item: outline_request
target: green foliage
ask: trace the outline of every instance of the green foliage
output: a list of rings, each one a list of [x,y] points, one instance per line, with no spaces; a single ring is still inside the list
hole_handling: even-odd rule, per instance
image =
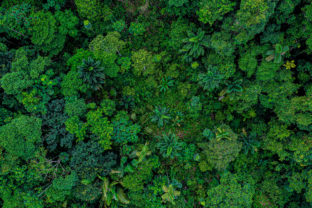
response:
[[[76,96],[79,94],[80,90],[81,92],[85,92],[87,88],[88,87],[83,84],[83,80],[80,78],[78,73],[72,70],[65,75],[61,83],[61,91],[64,96]]]
[[[74,188],[73,193],[74,197],[80,201],[86,202],[83,204],[89,203],[93,203],[100,198],[101,194],[101,189],[99,181],[98,183],[90,184],[82,184],[82,183],[78,185]]]
[[[64,110],[66,114],[70,117],[77,116],[83,116],[85,113],[87,109],[87,107],[84,100],[83,99],[79,99],[76,97],[69,97],[66,101],[65,108]]]
[[[29,14],[30,14],[31,10],[31,5],[26,2],[24,3],[21,2],[21,4],[13,5],[7,9],[2,12],[0,12],[1,16],[0,21],[0,25],[5,28],[4,29],[7,34],[11,37],[18,39],[27,38],[29,35],[32,29],[31,28],[31,21],[32,19]]]
[[[124,20],[119,20],[115,22],[114,22],[112,27],[113,27],[114,30],[118,32],[122,32],[126,27],[126,24]]]
[[[268,62],[262,62],[260,66],[258,68],[256,74],[258,80],[262,81],[266,81],[271,80],[276,76],[276,72],[279,68],[279,64],[272,63]]]
[[[158,167],[159,167],[159,161],[157,157],[153,157],[146,160],[141,163],[140,164],[138,168],[134,173],[124,176],[121,183],[123,187],[124,187],[132,191],[139,191],[143,189],[144,182],[145,183],[147,183],[151,178],[153,174],[152,170]]]
[[[15,56],[14,60],[12,63],[11,70],[10,68],[11,73],[6,73],[1,79],[1,86],[7,94],[18,94],[22,91],[30,87],[34,84],[34,80],[31,79],[28,68],[29,66],[29,62],[27,56],[27,54],[25,50],[21,48],[21,49],[17,50]],[[44,66],[45,65],[37,66],[36,65],[36,61],[31,65],[37,67],[34,69],[32,69],[32,75],[34,76],[39,74],[42,70]],[[39,60],[42,57],[38,57]]]
[[[63,114],[64,109],[65,101],[61,99],[55,99],[57,100],[52,100],[47,106],[47,113],[43,115],[42,120],[43,137],[43,141],[47,143],[47,149],[50,151],[54,151],[59,147],[66,148],[70,148],[72,147],[72,143],[74,139],[74,136],[68,132],[67,132],[64,124],[67,119],[67,116]]]
[[[247,52],[243,54],[242,54],[239,60],[239,65],[240,69],[246,72],[248,77],[251,77],[255,71],[256,68],[258,64],[256,57],[256,54],[254,54],[251,52]]]
[[[65,200],[66,196],[67,196],[71,194],[72,187],[73,188],[78,180],[78,179],[77,175],[75,171],[72,171],[71,174],[64,177],[55,178],[52,183],[52,185],[47,191],[47,197],[49,202],[60,201],[62,201],[61,202]]]
[[[304,178],[303,174],[297,172],[293,172],[291,176],[288,179],[289,183],[289,187],[298,193],[301,193],[302,191],[305,187],[305,182],[304,184],[305,176]]]
[[[70,165],[77,173],[80,179],[85,179],[91,181],[93,181],[97,175],[104,176],[108,175],[115,164],[116,166],[116,160],[117,158],[115,154],[111,152],[108,152],[103,155],[104,150],[97,142],[91,141],[85,142],[79,142],[72,151],[72,156],[70,161]]]
[[[135,36],[139,36],[144,34],[145,32],[145,28],[143,24],[138,22],[131,22],[129,29],[129,33],[134,35]]]
[[[117,60],[117,62],[120,66],[120,71],[123,73],[127,71],[131,68],[131,59],[128,57],[121,57],[121,58]]]
[[[31,25],[32,23],[32,31],[31,36],[32,34],[31,40],[34,45],[39,49],[51,56],[56,55],[63,49],[65,42],[66,36],[67,34],[73,37],[77,36],[78,31],[75,27],[78,23],[78,19],[73,14],[70,10],[66,10],[65,12],[57,11],[55,16],[50,12],[39,11],[31,15],[32,20]]]
[[[57,11],[55,14],[55,18],[59,25],[58,29],[59,33],[63,35],[67,35],[67,34],[71,37],[76,37],[78,34],[78,29],[74,27],[78,24],[79,20],[76,16],[75,17],[71,10],[65,10],[65,12]]]
[[[103,114],[99,108],[98,110],[90,111],[88,112],[86,116],[87,118],[87,123],[89,127],[91,133],[97,138],[99,143],[103,148],[104,150],[112,148],[111,147],[111,138],[113,131],[113,126],[106,117],[103,117]]]
[[[219,32],[215,32],[212,36],[210,40],[210,47],[214,49],[217,53],[223,56],[230,56],[232,55],[234,51],[234,47],[232,41],[231,42],[232,38],[231,35],[228,33]]]
[[[83,140],[86,135],[87,128],[87,124],[82,122],[77,115],[66,120],[65,124],[66,128],[66,130],[70,133],[74,135],[79,139],[77,140]]]
[[[274,63],[281,63],[282,61],[282,56],[286,54],[285,53],[289,51],[289,47],[287,46],[283,46],[280,44],[276,44],[275,46],[275,50],[271,50],[267,52],[268,58],[267,56],[266,61],[272,61],[270,60],[274,59]]]
[[[2,198],[4,202],[3,205],[4,208],[12,208],[24,206],[22,199],[23,198],[22,194],[23,195],[20,191],[15,191],[13,194],[8,191],[4,193],[3,194]]]
[[[135,52],[133,52],[131,59],[132,59],[133,73],[137,76],[141,76],[141,75],[145,76],[150,75],[155,73],[155,65],[152,53],[147,51],[143,49],[140,50]]]
[[[43,8],[47,10],[52,9],[50,8],[54,8],[56,10],[60,10],[65,4],[66,0],[47,0],[47,3],[43,4]]]
[[[138,133],[139,133],[141,129],[139,125],[137,124],[132,124],[132,123],[129,118],[130,117],[123,117],[118,119],[117,119],[112,123],[113,127],[113,133],[112,140],[117,143],[119,144],[134,143],[138,142]]]
[[[56,21],[52,13],[48,12],[39,11],[32,16],[33,20],[32,24],[33,26],[33,30],[31,40],[33,44],[39,46],[44,52],[48,52],[48,50],[51,50],[51,45],[52,45],[57,48],[57,43],[55,42],[55,38],[57,31],[57,25]],[[60,47],[59,50],[61,49]]]
[[[54,75],[52,70],[46,70],[47,66],[50,66],[51,63],[49,58],[39,56],[34,60],[29,63],[27,56],[27,52],[22,48],[21,48],[16,51],[15,58],[11,66],[11,73],[7,73],[2,77],[0,81],[3,88],[6,93],[11,95],[15,95],[17,100],[24,105],[27,111],[33,113],[40,112],[45,113],[46,110],[45,105],[50,99],[50,97],[54,92],[54,87],[57,83],[51,77]]]
[[[11,112],[5,108],[0,108],[0,124],[1,126],[5,124],[6,122],[7,121],[11,119],[12,117],[12,112]]]
[[[257,191],[255,195],[254,204],[256,207],[260,207],[264,204],[272,204],[273,207],[282,207],[284,206],[288,196],[287,195],[287,190],[283,189],[278,186],[278,182],[275,177],[270,176],[268,175],[263,181],[260,185],[259,190],[260,191]]]
[[[192,59],[196,59],[204,55],[205,53],[205,48],[209,47],[208,41],[205,35],[205,31],[199,29],[196,34],[192,32],[188,31],[187,32],[187,38],[183,39],[184,46],[183,47],[179,52],[183,54],[184,54],[183,58],[185,61],[190,62],[194,60]]]
[[[167,201],[173,204],[174,206],[175,204],[174,199],[180,195],[180,192],[175,190],[174,189],[173,185],[171,183],[168,187],[164,185],[163,184],[162,188],[165,193],[161,196],[164,201]]]
[[[171,27],[170,34],[169,32],[170,37],[169,46],[176,50],[180,49],[183,43],[183,41],[187,36],[187,31],[191,29],[188,25],[186,21],[183,21],[183,19],[179,19],[176,21],[172,22]]]
[[[174,208],[206,207],[217,208],[277,208],[281,207],[298,208],[310,208],[312,204],[312,82],[312,63],[309,59],[312,52],[312,1],[296,0],[157,0],[48,0],[44,1],[26,0],[2,0],[0,6],[0,208],[54,208],[58,207],[83,208],[91,207]]]
[[[31,78],[34,79],[38,79],[40,74],[42,74],[44,72],[46,65],[47,67],[50,63],[50,60],[46,57],[44,57],[38,56],[37,59],[33,60],[30,64],[29,67],[30,72],[29,73]]]
[[[283,104],[284,109],[283,111],[279,110],[277,110],[278,115],[279,119],[287,123],[295,123],[301,126],[307,126],[311,124],[312,124],[312,118],[310,112],[311,101],[311,97],[302,96],[300,97],[294,97],[289,101]]]
[[[196,96],[193,96],[189,102],[187,104],[187,109],[189,113],[190,117],[197,118],[200,116],[200,113],[203,108],[202,107],[202,103],[200,101],[200,97]]]
[[[156,124],[160,127],[162,127],[169,122],[170,117],[171,118],[169,113],[169,109],[168,109],[165,107],[163,107],[157,106],[154,111],[154,115],[151,117],[151,121],[154,123],[158,123]]]
[[[303,10],[305,13],[305,17],[310,21],[312,21],[312,5],[310,4],[311,5],[306,5],[303,9]]]
[[[27,78],[27,74],[23,72],[11,72],[13,73],[8,73],[1,78],[1,86],[5,91],[8,94],[17,94],[24,90],[33,85],[33,81],[28,79]]]
[[[210,1],[204,0],[200,2],[200,8],[198,12],[197,10],[197,14],[199,17],[199,21],[200,21],[206,24],[207,23],[209,23],[211,26],[215,21],[219,20],[222,20],[224,15],[227,13],[232,11],[233,10],[236,3],[231,1],[232,0],[216,0]]]
[[[242,86],[241,85],[242,80],[237,80],[229,84],[227,84],[227,93],[233,93],[242,92],[243,90]]]
[[[29,3],[31,5],[35,5],[34,0],[24,0],[26,1],[22,0],[4,0],[3,2],[2,0],[1,7],[8,8],[15,6],[13,5],[18,5],[22,3]]]
[[[205,207],[228,208],[252,208],[252,199],[255,192],[254,182],[253,179],[244,179],[240,176],[234,175],[230,173],[226,173],[221,176],[220,184],[212,189],[208,190],[207,195],[206,204],[205,202]]]
[[[169,87],[172,87],[174,84],[174,80],[173,80],[169,77],[165,77],[167,78],[162,78],[161,83],[161,84],[162,85],[158,86],[160,90],[160,92],[163,92],[164,93],[169,90]]]
[[[198,75],[198,81],[199,85],[203,87],[203,89],[208,91],[211,92],[216,88],[218,88],[224,76],[219,72],[218,67],[210,65],[209,64],[207,71],[207,73],[202,73]]]
[[[236,43],[244,43],[253,38],[257,34],[263,31],[266,24],[270,17],[273,13],[276,6],[276,1],[260,0],[255,1],[249,0],[243,0],[240,4],[240,9],[236,12],[236,17],[237,23],[234,22],[234,30],[238,33],[235,37]]]
[[[24,159],[28,159],[33,157],[36,150],[35,145],[40,141],[41,133],[41,125],[42,123],[40,119],[33,117],[25,116],[21,116],[14,119],[7,124],[0,127],[0,145],[9,153],[15,155]]]
[[[78,73],[83,82],[90,88],[93,90],[98,90],[103,87],[102,86],[104,82],[105,78],[104,68],[102,67],[100,61],[96,61],[90,57],[87,58],[89,59],[83,59],[82,64],[83,65],[78,66]]]
[[[130,202],[124,192],[123,189],[116,186],[118,184],[115,182],[110,182],[108,178],[106,177],[100,177],[102,181],[103,179],[102,191],[103,195],[101,200],[104,202],[104,206],[111,206],[113,200],[121,202],[123,204],[129,204]]]
[[[124,41],[120,40],[119,40],[121,36],[118,32],[109,32],[105,37],[101,35],[99,35],[94,39],[93,39],[89,45],[90,50],[93,52],[96,58],[101,59],[102,54],[103,52],[112,53],[120,53],[125,44]]]
[[[84,19],[87,19],[93,22],[98,22],[102,20],[106,21],[110,19],[112,14],[111,13],[110,9],[105,5],[103,5],[100,1],[96,0],[76,0],[74,1],[78,11],[79,16]]]
[[[187,3],[188,3],[188,0],[169,0],[168,3],[169,6],[181,7],[182,6]]]
[[[311,181],[312,182],[310,177],[312,176],[312,172],[311,170],[307,173],[306,177],[308,181],[308,184],[306,188],[307,191],[305,195],[306,200],[311,203],[312,201],[312,185]]]
[[[68,59],[66,64],[72,69],[70,70],[77,71],[78,67],[81,65],[84,59],[88,59],[88,57],[93,57],[93,53],[89,51],[82,48],[81,48],[77,50],[75,54]]]
[[[102,99],[101,106],[101,111],[102,111],[104,115],[111,116],[112,116],[112,115],[115,111],[116,109],[116,105],[114,101],[109,99],[104,99],[103,101]]]
[[[256,1],[258,2],[253,2],[249,0],[245,0],[241,2],[240,9],[238,12],[238,16],[243,20],[246,25],[258,24],[266,18],[266,13],[267,13],[269,8],[268,1],[262,0]]]
[[[225,170],[230,162],[234,161],[240,151],[242,147],[242,145],[240,141],[239,143],[237,136],[229,127],[230,126],[223,125],[216,129],[215,133],[215,137],[211,139],[208,143],[201,143],[197,145],[202,149],[203,149],[203,153],[207,162],[212,165],[218,170],[220,171]]]
[[[207,138],[209,140],[213,139],[215,136],[215,134],[209,129],[204,129],[203,134],[203,136]]]
[[[173,158],[181,156],[182,148],[184,144],[181,140],[180,142],[179,139],[174,133],[169,132],[168,134],[163,134],[163,135],[158,137],[158,140],[156,146],[160,153],[164,158],[168,158],[173,159]]]
[[[36,89],[34,89],[29,92],[23,92],[19,95],[17,97],[18,101],[24,105],[25,109],[29,112],[35,113],[38,112],[42,112],[44,113],[46,111],[45,104],[49,99],[50,98],[45,95],[43,95]],[[41,101],[40,96],[41,98],[41,95],[44,100]],[[43,97],[44,96],[46,97]]]
[[[95,36],[97,37],[93,39],[89,45],[89,49],[94,53],[95,58],[101,61],[101,65],[104,69],[105,74],[106,74],[110,77],[116,77],[119,70],[119,69],[118,65],[114,62],[117,60],[117,54],[120,55],[120,51],[122,50],[125,45],[124,41],[120,40],[120,34],[117,32],[109,32],[105,37],[101,35]]]

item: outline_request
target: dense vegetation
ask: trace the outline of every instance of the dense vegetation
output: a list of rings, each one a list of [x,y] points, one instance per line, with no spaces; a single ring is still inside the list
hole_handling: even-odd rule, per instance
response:
[[[0,208],[123,208],[200,208],[312,208],[312,0],[42,0],[2,0],[0,6]]]

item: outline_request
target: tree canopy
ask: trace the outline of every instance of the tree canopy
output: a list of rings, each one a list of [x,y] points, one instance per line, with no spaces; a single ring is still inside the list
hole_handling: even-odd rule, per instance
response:
[[[44,0],[1,0],[0,5],[0,207],[7,208],[284,208],[312,208],[312,91],[312,0]]]

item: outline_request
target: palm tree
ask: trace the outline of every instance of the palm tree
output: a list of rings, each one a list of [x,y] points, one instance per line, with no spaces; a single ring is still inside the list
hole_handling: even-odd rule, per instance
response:
[[[189,31],[187,32],[188,34],[188,38],[183,39],[184,46],[183,47],[179,52],[184,54],[183,58],[186,62],[190,62],[194,59],[199,58],[199,57],[204,55],[205,53],[205,48],[209,47],[209,43],[208,40],[205,35],[205,32],[200,28],[197,32],[197,34],[194,33]]]
[[[104,69],[101,65],[100,61],[95,61],[93,58],[89,57],[87,58],[89,59],[84,59],[82,65],[81,64],[78,68],[78,72],[84,83],[85,83],[91,88],[94,90],[98,90],[98,89],[102,88],[102,84],[104,84],[105,76]]]

